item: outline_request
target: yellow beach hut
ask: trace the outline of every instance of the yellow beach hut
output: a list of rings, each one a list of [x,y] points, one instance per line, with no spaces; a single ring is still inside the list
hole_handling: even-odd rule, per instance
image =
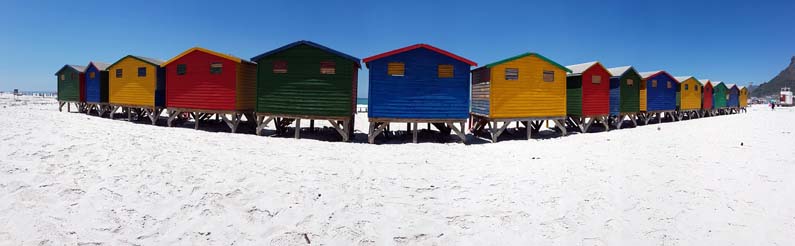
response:
[[[165,105],[165,72],[160,65],[164,62],[157,59],[139,56],[128,55],[109,66],[107,70],[109,73],[109,102],[111,106],[111,117],[113,117],[113,113],[120,108],[127,113],[129,120],[134,115],[140,117],[147,116],[153,125],[156,124],[157,120]]]
[[[679,120],[685,118],[690,119],[700,117],[699,113],[701,108],[701,92],[703,89],[703,84],[694,77],[692,76],[680,76],[675,78],[679,83],[679,95],[680,93],[677,116]]]

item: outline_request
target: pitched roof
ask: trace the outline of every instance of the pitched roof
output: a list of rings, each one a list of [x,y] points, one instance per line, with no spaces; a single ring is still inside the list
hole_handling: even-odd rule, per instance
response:
[[[511,57],[495,62],[485,65],[485,67],[492,67],[507,62],[521,58],[528,56],[535,56],[545,61],[558,67],[567,72],[571,72],[571,70],[537,53],[532,52],[528,52],[522,54]]]
[[[678,76],[674,78],[681,83],[691,78],[697,83],[700,85],[704,85],[700,81],[693,76]]]
[[[712,81],[710,82],[713,86],[713,87],[720,84],[724,84],[725,87],[725,83],[724,83],[721,81]]]
[[[305,40],[301,40],[283,46],[279,48],[266,52],[251,58],[252,61],[256,61],[268,56],[272,55],[299,45],[306,45],[317,48],[344,58],[353,61],[356,65],[360,67],[360,60],[357,58],[352,56],[335,50],[327,47],[310,41]]]
[[[225,54],[207,49],[199,47],[193,47],[183,52],[167,61],[162,63],[161,66],[166,66],[170,63],[194,51],[199,51],[223,58],[228,59],[237,63],[253,63],[253,62],[237,57],[231,55]]]
[[[575,75],[580,74],[584,72],[593,66],[597,65],[597,64],[603,67],[598,61],[591,61],[593,62],[589,62],[577,64],[566,66],[570,71],[570,75]]]
[[[161,66],[161,65],[164,61],[158,59],[140,56],[130,55],[128,55],[118,60],[112,64],[108,66],[108,68],[112,67],[123,60],[127,58],[131,58],[136,59],[155,66]]]
[[[665,71],[663,70],[656,70],[658,71],[641,72],[640,75],[643,79],[647,79],[651,77],[655,76],[662,73],[675,80],[677,80],[676,79]]]
[[[441,54],[452,58],[457,60],[468,64],[471,66],[477,66],[477,63],[462,57],[449,52],[427,44],[416,44],[414,45],[394,50],[376,55],[363,59],[366,64],[372,61],[397,54],[421,48],[424,48]]]
[[[726,87],[730,89],[733,87],[736,87],[736,84],[726,84]]]
[[[62,71],[63,70],[67,68],[73,69],[79,72],[85,72],[86,67],[84,66],[82,66],[76,65],[67,64],[65,65],[54,74],[56,75]]]
[[[607,69],[611,76],[616,77],[622,76],[626,73],[631,70],[635,71],[637,74],[637,71],[631,66],[621,66],[623,67],[619,67],[609,68]]]
[[[98,70],[102,71],[107,70],[107,69],[110,65],[110,64],[102,62],[91,61],[88,66],[85,67],[87,68],[93,64]]]

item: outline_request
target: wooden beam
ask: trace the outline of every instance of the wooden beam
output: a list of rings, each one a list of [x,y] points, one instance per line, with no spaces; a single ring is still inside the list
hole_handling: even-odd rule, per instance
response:
[[[413,122],[413,128],[412,135],[413,143],[417,143],[417,137],[418,133],[417,128],[418,128],[418,124],[417,122]]]
[[[465,144],[467,143],[466,136],[463,132],[456,127],[454,122],[450,122],[446,124],[448,125],[448,127],[452,129],[455,133]],[[464,129],[466,122],[460,122],[461,126],[461,129]]]

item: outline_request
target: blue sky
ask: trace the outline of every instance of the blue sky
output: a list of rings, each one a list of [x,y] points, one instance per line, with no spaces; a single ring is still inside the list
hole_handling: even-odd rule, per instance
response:
[[[54,91],[57,83],[53,73],[66,63],[84,65],[91,60],[113,62],[130,53],[166,60],[195,45],[247,58],[297,40],[311,40],[360,58],[417,43],[427,43],[455,53],[482,65],[528,51],[538,52],[564,65],[599,60],[608,67],[631,65],[642,71],[664,69],[676,76],[687,75],[742,84],[766,82],[784,68],[795,53],[795,1],[543,1],[398,1],[301,1],[7,1],[0,10],[0,90],[20,89]],[[360,95],[366,95],[368,73],[364,68],[360,74]]]

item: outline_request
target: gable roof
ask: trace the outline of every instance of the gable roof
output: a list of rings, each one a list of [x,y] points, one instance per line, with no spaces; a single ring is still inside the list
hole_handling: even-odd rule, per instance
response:
[[[98,70],[102,71],[107,70],[107,69],[110,65],[110,64],[102,62],[91,61],[86,67],[87,70],[88,68],[88,67],[92,66],[92,65],[98,69]]]
[[[623,75],[631,70],[637,73],[637,71],[631,66],[624,66],[620,67],[616,67],[610,68],[607,69],[609,73],[610,73],[612,77],[618,77],[623,76]]]
[[[424,48],[452,58],[467,64],[471,66],[477,66],[477,63],[462,57],[449,52],[427,44],[416,44],[414,45],[394,50],[376,55],[363,59],[363,61],[367,64],[372,61],[397,54],[403,53],[409,51],[421,48]]]
[[[726,85],[721,81],[712,81],[710,82],[713,86],[714,87],[721,84],[724,84],[724,88]]]
[[[164,61],[158,59],[140,56],[130,55],[128,55],[118,60],[112,64],[108,66],[108,70],[111,66],[112,67],[123,60],[127,58],[131,58],[136,59],[154,66],[161,66],[161,65]]]
[[[56,75],[58,74],[65,69],[69,68],[77,71],[83,73],[81,72],[85,72],[86,67],[84,66],[82,66],[76,65],[67,64],[65,65],[54,74]]]
[[[306,45],[317,48],[322,50],[336,55],[352,61],[360,68],[360,60],[357,58],[352,56],[335,50],[327,47],[310,41],[305,40],[301,40],[283,46],[279,48],[266,52],[251,58],[252,61],[256,61],[268,56],[272,55],[299,45]]]
[[[655,71],[643,72],[639,73],[640,75],[643,79],[647,79],[651,77],[653,77],[659,74],[664,74],[673,79],[677,82],[679,82],[678,80],[665,71],[663,70],[657,70],[659,71]]]
[[[678,76],[674,78],[681,83],[691,78],[697,83],[700,85],[704,85],[700,81],[693,76]]]
[[[566,66],[570,71],[570,75],[576,75],[581,74],[592,67],[598,65],[604,68],[604,66],[597,61],[591,61],[593,62],[589,62],[577,64]]]
[[[559,64],[537,53],[531,52],[527,52],[522,54],[511,57],[495,62],[485,65],[485,67],[491,67],[505,63],[511,61],[522,58],[528,56],[535,56],[545,61],[558,67],[567,72],[571,72],[571,70],[566,67]]]
[[[168,60],[168,61],[162,63],[161,66],[166,66],[174,61],[179,59],[186,55],[192,53],[190,52],[198,51],[206,53],[233,61],[237,63],[252,63],[253,65],[253,62],[237,57],[230,55],[221,53],[207,49],[199,47],[193,47]]]
[[[730,89],[734,87],[737,87],[736,84],[726,84],[726,86],[729,90]]]

